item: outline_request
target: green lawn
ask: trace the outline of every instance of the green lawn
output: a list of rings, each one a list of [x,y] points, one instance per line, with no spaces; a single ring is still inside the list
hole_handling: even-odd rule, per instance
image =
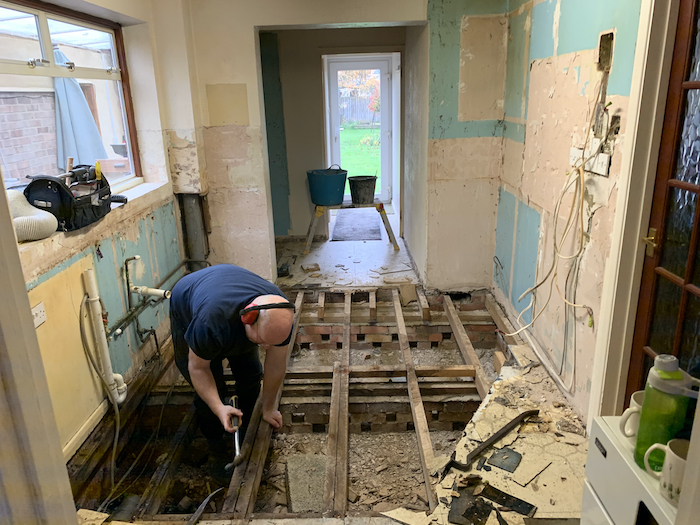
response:
[[[380,134],[378,125],[374,130],[370,129],[356,129],[347,127],[340,131],[341,151],[341,168],[348,171],[348,177],[364,175],[374,175],[378,177],[376,183],[375,192],[379,192],[381,187],[380,165],[380,147],[378,143]],[[364,139],[367,141],[376,141],[376,145],[368,145],[360,143]],[[345,195],[350,195],[349,185],[346,181]]]

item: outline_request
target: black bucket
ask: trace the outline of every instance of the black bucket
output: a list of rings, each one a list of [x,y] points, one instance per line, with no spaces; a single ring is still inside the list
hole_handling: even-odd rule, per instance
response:
[[[352,202],[354,204],[372,204],[374,201],[375,189],[377,177],[375,176],[354,176],[348,178]]]

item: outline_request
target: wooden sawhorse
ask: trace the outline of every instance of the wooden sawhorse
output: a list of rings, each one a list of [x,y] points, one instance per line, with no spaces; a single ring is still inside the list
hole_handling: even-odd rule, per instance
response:
[[[352,204],[352,203],[329,206],[325,206],[315,205],[315,212],[310,225],[307,239],[303,254],[309,254],[311,245],[318,222],[319,218],[324,214],[326,210],[334,208],[339,209],[361,208],[374,207],[380,214],[383,223],[385,227],[390,240],[393,245],[395,251],[400,250],[384,208],[384,204],[375,199],[375,202],[368,204]]]

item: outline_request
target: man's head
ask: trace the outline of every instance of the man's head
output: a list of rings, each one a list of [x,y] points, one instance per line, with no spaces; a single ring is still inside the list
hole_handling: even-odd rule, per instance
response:
[[[293,308],[274,308],[272,309],[261,309],[257,312],[257,317],[252,324],[248,324],[244,323],[246,334],[249,340],[255,343],[269,346],[279,345],[285,342],[291,334],[293,325],[294,313]],[[263,295],[257,297],[252,303],[258,306],[277,304],[290,304],[284,297],[277,295]]]

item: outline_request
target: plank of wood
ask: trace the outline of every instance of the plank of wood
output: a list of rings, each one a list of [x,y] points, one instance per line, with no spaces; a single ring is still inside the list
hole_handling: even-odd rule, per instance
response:
[[[431,314],[429,304],[425,295],[424,291],[421,289],[417,289],[418,300],[421,310],[422,319],[425,321],[431,321]]]
[[[350,292],[345,292],[344,324],[340,372],[338,424],[338,431],[336,457],[335,488],[333,503],[333,512],[335,516],[344,517],[347,509],[348,465],[349,423],[349,380],[350,346],[352,307],[352,296]]]
[[[319,321],[324,319],[325,311],[325,292],[319,292],[318,297],[318,308],[317,306],[318,317]]]
[[[443,306],[453,330],[454,337],[466,363],[475,366],[475,379],[477,388],[480,396],[484,399],[489,392],[491,384],[487,379],[477,355],[458,316],[451,299],[448,295],[444,295],[444,299]]]
[[[414,425],[417,437],[419,453],[429,507],[432,511],[437,505],[435,494],[432,489],[430,466],[433,462],[434,454],[427,421],[408,340],[406,328],[403,317],[401,302],[398,290],[392,291],[396,321],[399,333],[399,341],[407,371],[407,384]]]
[[[324,484],[323,509],[325,514],[332,514],[334,506],[336,475],[337,454],[339,421],[340,403],[341,376],[340,371],[340,362],[335,362],[333,369],[333,379],[330,408],[328,432],[326,452],[327,458],[327,463]]]
[[[356,396],[397,396],[406,395],[407,383],[359,384],[349,384],[349,395]],[[418,382],[419,390],[422,395],[460,395],[477,394],[478,390],[473,382],[427,383]],[[331,395],[332,385],[326,384],[322,385],[295,385],[285,386],[282,397],[296,397],[300,398],[309,397],[325,397]]]
[[[168,449],[166,459],[162,461],[152,476],[138,504],[135,515],[140,516],[146,514],[157,514],[162,504],[166,498],[174,480],[174,476],[179,466],[182,453],[191,441],[197,428],[195,414],[195,406],[191,405],[178,430],[171,441]]]
[[[223,512],[233,512],[237,519],[242,519],[253,511],[272,434],[272,426],[266,422],[260,420],[255,435],[255,440],[247,461],[236,467],[223,506]],[[303,307],[304,292],[300,291],[297,295],[295,306],[294,326],[291,338],[287,349],[286,358],[287,367],[299,328],[299,320]],[[281,384],[274,404],[275,408],[279,407],[283,386]],[[256,404],[256,410],[262,411],[262,392]],[[235,475],[240,471],[244,471],[242,477]],[[253,429],[252,420],[249,429]]]
[[[78,500],[100,466],[109,462],[113,445],[114,435],[114,414],[111,410],[103,418],[74,455],[68,462],[66,466],[74,499]],[[173,363],[173,352],[172,339],[162,347],[163,365],[161,369],[156,361],[152,361],[134,380],[130,385],[125,402],[120,407],[120,418],[121,422],[120,437],[117,448],[117,456],[128,442],[135,429],[136,418],[132,417],[144,399],[158,382],[160,378]]]
[[[501,308],[491,296],[487,294],[485,302],[488,311],[496,325],[503,333],[507,344],[514,345],[524,344],[523,339],[518,335],[515,336],[507,335],[516,331]]]
[[[369,317],[371,321],[377,321],[377,312],[376,295],[376,291],[370,291],[369,296]]]
[[[475,377],[475,369],[473,365],[449,365],[445,366],[423,365],[415,365],[416,377]],[[406,375],[406,367],[401,365],[356,365],[349,368],[350,378],[371,378],[394,377],[402,377]],[[291,367],[287,370],[286,379],[333,379],[333,367],[327,366],[319,366],[317,367]]]
[[[503,352],[499,351],[495,351],[494,353],[493,360],[494,368],[498,374],[501,370],[506,360],[505,354]]]

